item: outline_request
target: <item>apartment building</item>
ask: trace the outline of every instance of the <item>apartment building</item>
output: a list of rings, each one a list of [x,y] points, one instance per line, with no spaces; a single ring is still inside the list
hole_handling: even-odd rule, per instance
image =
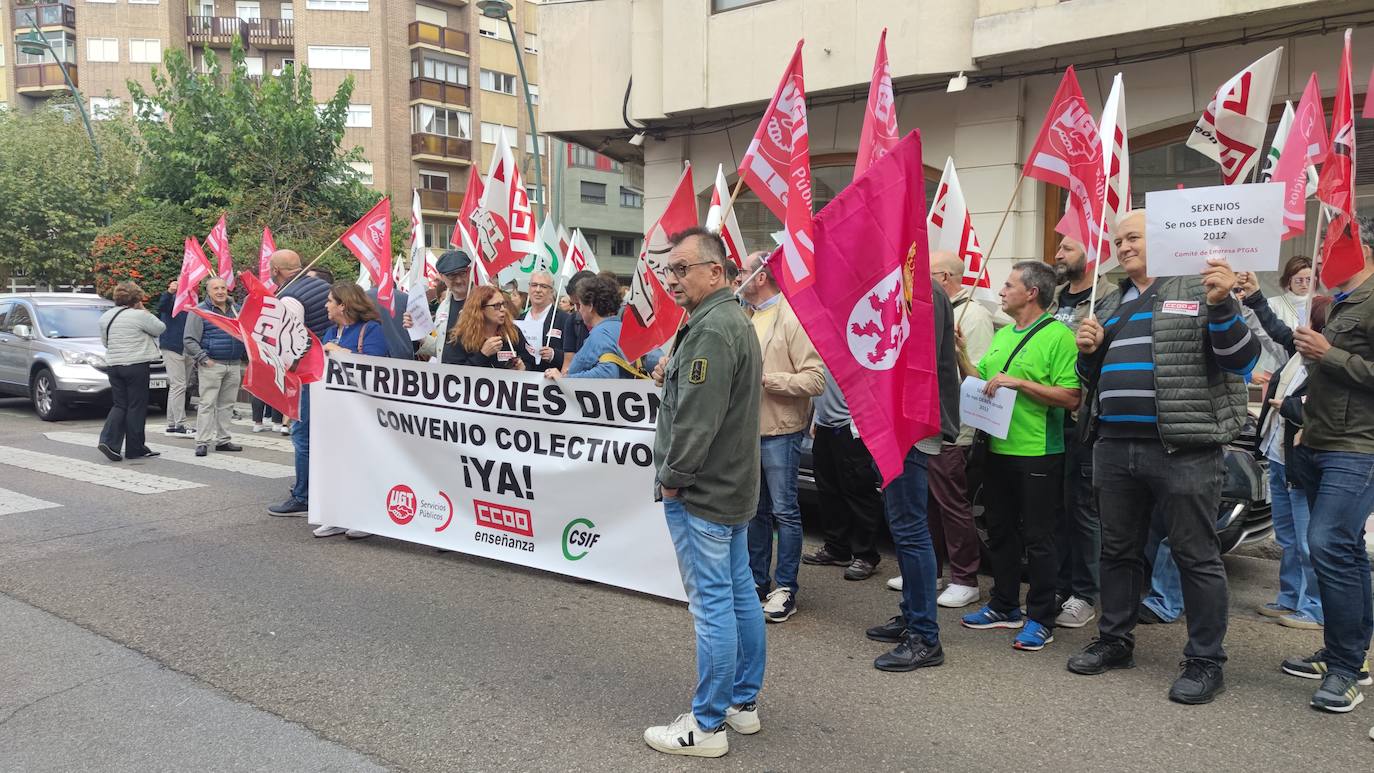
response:
[[[60,56],[96,119],[130,108],[127,80],[150,84],[150,71],[169,49],[182,49],[199,65],[211,51],[223,60],[235,39],[244,46],[249,75],[265,79],[294,64],[309,65],[317,98],[323,103],[350,75],[355,81],[343,143],[363,148],[366,161],[357,165],[365,182],[391,194],[399,210],[409,209],[412,189],[419,189],[429,245],[447,245],[471,171],[485,172],[497,138],[503,130],[524,167],[532,198],[546,195],[533,189],[532,138],[510,30],[504,20],[485,18],[475,4],[459,0],[69,0],[29,4],[0,0],[0,61],[0,104],[23,110],[68,91],[53,54],[24,51],[16,39],[40,33]],[[511,17],[536,104],[540,97],[538,2],[514,0]],[[539,151],[549,152],[542,137]]]
[[[1142,207],[1147,191],[1221,183],[1218,166],[1183,144],[1220,83],[1276,47],[1285,48],[1272,106],[1270,138],[1286,99],[1296,101],[1314,70],[1328,99],[1335,89],[1342,30],[1354,26],[1356,104],[1362,106],[1374,43],[1374,2],[1360,0],[877,0],[581,0],[547,3],[542,10],[544,56],[561,64],[545,71],[542,130],[625,161],[644,163],[645,221],[659,216],[686,161],[692,162],[703,212],[717,164],[723,164],[732,186],[736,169],[797,41],[803,38],[814,196],[819,209],[851,180],[877,40],[885,27],[900,130],[922,130],[929,196],[947,156],[954,156],[976,228],[986,248],[1012,195],[1012,214],[995,249],[991,270],[997,283],[1016,259],[1052,257],[1057,237],[1053,230],[1065,204],[1061,190],[1020,176],[1065,65],[1074,64],[1090,107],[1098,111],[1116,72],[1123,72],[1130,139],[1133,202]],[[734,206],[751,249],[770,247],[779,222],[750,192]],[[1374,153],[1359,153],[1358,204],[1374,203]],[[1374,148],[1374,121],[1359,120],[1356,129],[1361,148]],[[1311,240],[1290,240],[1283,254],[1311,251]],[[1309,232],[1317,212],[1309,205]]]

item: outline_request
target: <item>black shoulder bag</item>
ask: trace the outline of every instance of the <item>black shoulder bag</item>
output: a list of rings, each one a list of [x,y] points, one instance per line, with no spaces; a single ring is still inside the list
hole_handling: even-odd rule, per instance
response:
[[[976,503],[980,498],[984,479],[990,436],[985,431],[977,430],[968,451],[966,462],[966,489],[971,503]],[[1034,325],[1014,348],[999,373],[1005,373],[1021,350],[1038,332],[1054,322],[1055,318],[1051,316]]]

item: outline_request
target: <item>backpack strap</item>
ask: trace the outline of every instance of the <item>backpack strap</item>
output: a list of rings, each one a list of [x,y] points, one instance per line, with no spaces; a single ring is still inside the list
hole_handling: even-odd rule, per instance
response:
[[[637,360],[632,364],[613,352],[605,352],[598,358],[598,362],[611,362],[616,364],[628,373],[631,377],[639,379],[648,379],[649,375],[641,368],[642,360]]]

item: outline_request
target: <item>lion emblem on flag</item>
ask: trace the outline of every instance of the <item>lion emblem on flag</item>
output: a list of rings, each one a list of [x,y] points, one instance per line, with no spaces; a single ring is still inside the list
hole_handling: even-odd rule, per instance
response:
[[[860,365],[869,370],[889,370],[894,367],[905,342],[909,335],[908,304],[909,300],[904,279],[904,266],[898,266],[880,280],[855,303],[846,326],[847,340],[851,354]]]

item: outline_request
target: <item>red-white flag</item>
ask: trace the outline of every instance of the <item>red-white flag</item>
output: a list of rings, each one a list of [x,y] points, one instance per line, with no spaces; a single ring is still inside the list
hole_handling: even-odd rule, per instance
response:
[[[905,457],[916,442],[940,433],[939,399],[936,369],[933,301],[925,220],[919,214],[925,207],[923,170],[919,132],[912,132],[838,195],[816,218],[816,281],[808,287],[784,289],[790,305],[845,396],[858,433],[869,450],[885,485],[902,473]]]
[[[619,343],[627,359],[633,361],[666,342],[674,335],[685,313],[666,289],[667,256],[670,251],[669,237],[698,224],[695,196],[690,163],[684,169],[674,193],[663,214],[648,231],[632,279],[621,329]]]
[[[471,216],[478,253],[473,259],[484,262],[487,273],[494,276],[504,268],[517,262],[538,250],[537,223],[522,177],[502,128],[498,135],[496,146],[477,208]]]
[[[1330,217],[1321,252],[1320,280],[1327,288],[1335,288],[1362,270],[1364,262],[1355,215],[1354,192],[1353,188],[1356,165],[1356,146],[1351,75],[1351,30],[1347,29],[1333,109],[1330,147],[1322,164],[1316,197],[1329,209]]]
[[[1221,166],[1223,180],[1226,185],[1242,182],[1259,160],[1268,123],[1273,91],[1282,54],[1281,46],[1224,82],[1204,111],[1187,142],[1188,146],[1217,162]]]
[[[814,281],[814,250],[812,234],[812,192],[810,172],[808,127],[802,64],[803,41],[799,41],[779,86],[740,165],[740,172],[762,202],[783,221],[781,259],[772,264],[779,286],[804,287]]]
[[[719,234],[725,244],[727,257],[738,266],[742,268],[746,251],[742,232],[732,207],[722,223],[721,215],[730,199],[730,192],[723,173],[723,166],[719,164],[706,219],[706,228]]]
[[[377,301],[384,309],[392,309],[394,299],[394,279],[392,273],[391,228],[391,214],[389,197],[385,197],[346,231],[341,238],[344,245],[355,255],[377,289]]]
[[[1272,180],[1285,185],[1284,206],[1285,239],[1297,236],[1305,230],[1307,198],[1316,186],[1309,186],[1309,180],[1327,145],[1324,109],[1316,73],[1310,75],[1302,97],[1290,121]]]
[[[1130,178],[1128,132],[1126,121],[1124,83],[1119,72],[1114,78],[1113,84],[1105,103],[1099,131],[1104,147],[1103,159],[1104,203],[1101,214],[1103,226],[1101,240],[1095,245],[1098,249],[1088,249],[1086,270],[1096,274],[1105,272],[1115,265],[1112,234],[1119,219],[1130,207]]]
[[[275,292],[275,285],[271,278],[270,257],[277,249],[270,228],[264,227],[260,248],[259,275],[259,280],[268,291]]]
[[[1103,176],[1102,144],[1096,123],[1083,96],[1073,67],[1069,66],[1065,72],[1026,164],[1025,175],[1065,189],[1070,194],[1066,213],[1054,230],[1085,245],[1097,243],[1106,181]]]
[[[927,237],[930,252],[950,252],[960,257],[965,266],[961,282],[964,288],[969,288],[974,299],[991,303],[998,301],[992,289],[989,276],[983,270],[984,254],[974,230],[952,157],[948,157],[927,218]]]
[[[178,285],[173,314],[179,314],[198,305],[197,287],[203,280],[211,275],[211,268],[198,240],[193,237],[186,237],[183,260],[178,280]]]
[[[880,35],[855,165],[854,179],[860,177],[873,162],[890,151],[899,141],[894,95],[885,41],[887,32],[885,27]]]
[[[424,260],[425,250],[423,227],[423,220],[420,197],[418,189],[413,189],[412,211],[411,216],[412,223],[409,250],[409,258],[411,265]]]
[[[227,233],[226,215],[222,215],[217,223],[206,237],[205,242],[215,256],[218,264],[218,277],[226,281],[229,289],[233,289],[235,284],[233,268]]]

